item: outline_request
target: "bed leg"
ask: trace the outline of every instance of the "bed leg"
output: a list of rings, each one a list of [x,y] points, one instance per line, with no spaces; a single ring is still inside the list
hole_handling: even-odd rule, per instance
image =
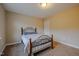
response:
[[[21,27],[21,35],[23,35],[23,27]]]
[[[30,37],[30,43],[29,41],[30,45],[30,51],[29,56],[33,55],[32,54],[32,42]]]
[[[54,48],[53,45],[53,36],[52,34],[51,41],[51,48],[53,49]]]

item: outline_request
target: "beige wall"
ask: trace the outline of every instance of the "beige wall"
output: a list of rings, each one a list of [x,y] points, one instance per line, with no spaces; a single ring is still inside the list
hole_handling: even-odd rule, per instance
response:
[[[49,27],[49,31],[52,35],[52,32],[55,38],[55,40],[66,43],[66,44],[77,47],[79,48],[79,6],[76,6],[72,7],[61,12],[55,15],[48,18],[47,19],[44,23],[44,26],[47,21],[49,24],[48,29]],[[47,25],[46,24],[46,26],[47,26]],[[46,29],[45,28],[45,30],[46,30]]]
[[[20,32],[21,28],[21,27],[25,27],[32,26],[37,28],[38,33],[43,33],[43,20],[36,18],[23,15],[17,14],[18,13],[7,12],[6,15],[7,19],[6,20],[6,32],[7,44],[13,43],[20,42],[21,38],[21,30]]]
[[[51,20],[52,18],[51,23],[50,25],[51,29],[55,29],[57,30],[61,29],[59,30],[64,29],[78,29],[79,27],[79,6],[75,7],[73,7],[66,10],[56,15],[52,16]]]
[[[2,52],[5,45],[5,14],[4,10],[0,4],[0,56]]]

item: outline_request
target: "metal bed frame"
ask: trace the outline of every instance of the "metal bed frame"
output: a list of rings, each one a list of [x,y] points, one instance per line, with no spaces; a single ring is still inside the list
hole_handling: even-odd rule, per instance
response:
[[[29,39],[29,45],[30,43],[29,47],[30,47],[28,56],[31,56],[32,54],[32,49],[35,47],[46,44],[50,42],[51,42],[51,46],[49,46],[53,49],[54,48],[53,45],[53,35],[51,35],[50,40],[49,40],[46,42],[44,42],[39,44],[38,45],[39,41],[37,43],[36,41],[32,42],[32,38]],[[21,35],[23,35],[23,30],[25,29],[21,28]],[[41,35],[43,36],[37,37],[40,38],[44,36],[47,36],[45,35]],[[47,39],[41,39],[40,41],[43,41]],[[35,33],[37,31],[36,27],[35,29]],[[35,43],[36,43],[36,44],[35,45]]]

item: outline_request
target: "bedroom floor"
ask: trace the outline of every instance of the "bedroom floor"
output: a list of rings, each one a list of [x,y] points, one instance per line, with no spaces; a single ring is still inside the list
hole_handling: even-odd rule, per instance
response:
[[[79,49],[76,49],[62,44],[55,42],[54,45],[54,49],[52,49],[50,48],[44,51],[37,54],[37,56],[79,56]],[[3,52],[3,55],[1,56],[25,56],[24,52],[23,54],[24,50],[23,49],[24,45],[21,43],[19,44],[11,45],[6,47]]]

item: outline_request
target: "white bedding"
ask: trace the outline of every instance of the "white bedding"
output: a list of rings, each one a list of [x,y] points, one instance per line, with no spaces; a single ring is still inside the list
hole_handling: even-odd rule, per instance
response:
[[[38,38],[38,37],[42,35],[43,34],[29,34],[27,35],[22,35],[22,40],[25,46],[24,49],[26,49],[27,45],[28,45],[30,37],[32,40],[32,42]]]

